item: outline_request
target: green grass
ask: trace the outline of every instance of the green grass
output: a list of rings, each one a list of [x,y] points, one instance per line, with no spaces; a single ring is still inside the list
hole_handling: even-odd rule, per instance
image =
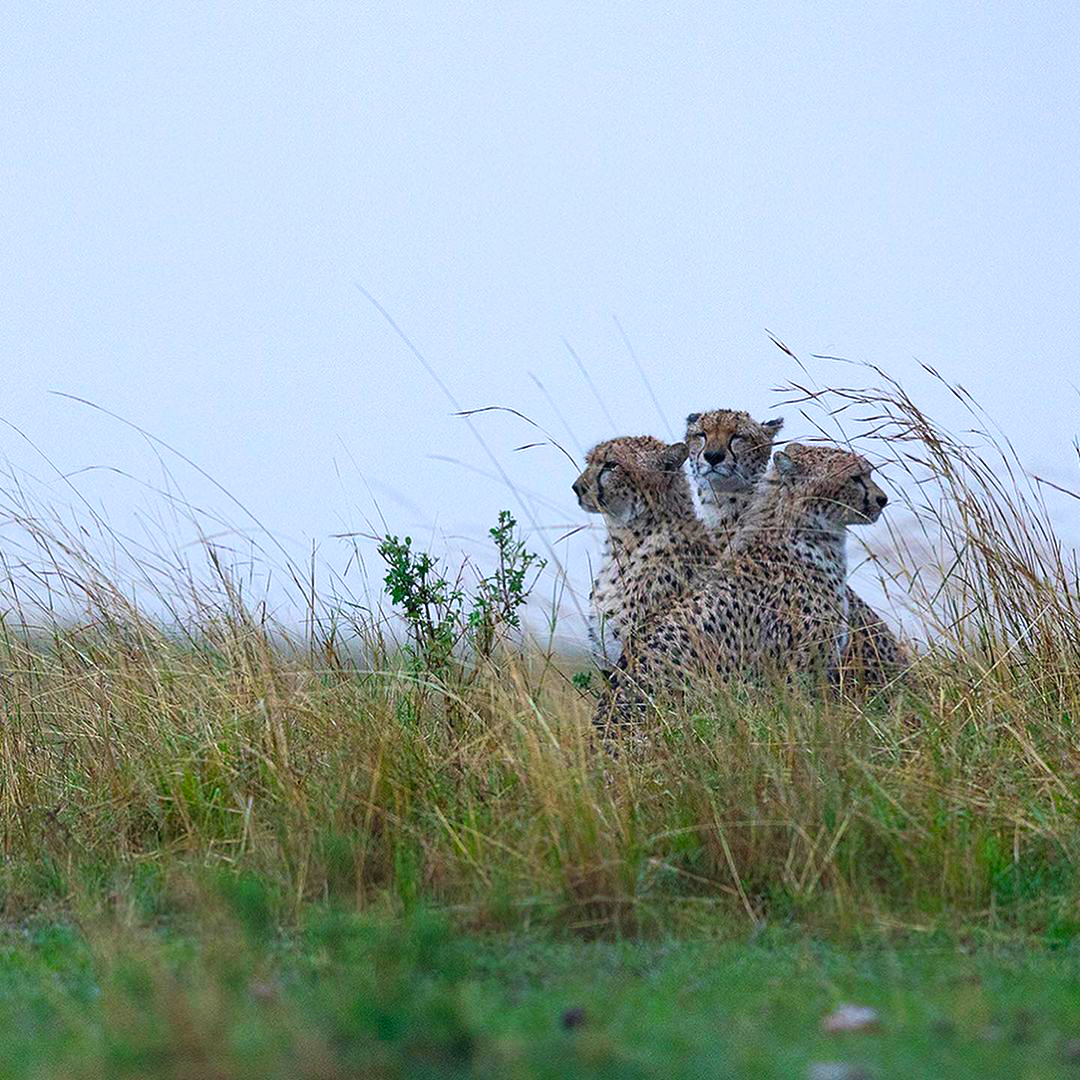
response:
[[[258,629],[239,622],[219,649],[186,649],[144,625],[136,647],[77,629],[64,630],[49,650],[0,643],[5,717],[0,733],[1,906],[11,918],[121,889],[150,903],[189,873],[210,865],[256,873],[273,886],[279,918],[287,924],[309,900],[406,911],[418,902],[454,910],[461,926],[487,930],[544,926],[559,931],[654,935],[707,930],[719,921],[795,923],[834,935],[856,927],[961,926],[1070,939],[1080,927],[1080,789],[1071,724],[1062,722],[1062,696],[1080,692],[1080,677],[1052,695],[1027,689],[1004,664],[972,688],[942,683],[937,700],[901,699],[888,706],[813,699],[799,693],[718,695],[690,716],[673,711],[657,719],[649,754],[607,763],[589,750],[589,703],[544,656],[509,657],[465,688],[421,679],[399,670],[375,676],[345,667],[321,670],[268,641]]]
[[[877,1077],[1064,1078],[1077,1075],[1080,1032],[1080,949],[986,944],[981,950],[944,941],[829,945],[789,933],[765,931],[752,941],[708,938],[583,943],[542,934],[456,935],[440,918],[419,914],[405,920],[373,919],[313,906],[294,931],[282,936],[269,926],[258,888],[249,882],[230,898],[231,916],[214,907],[210,926],[150,930],[130,923],[97,921],[84,933],[65,923],[38,922],[0,935],[0,1071],[4,1077],[273,1077],[590,1078],[804,1077],[812,1063],[835,1061],[861,1066]],[[875,1006],[881,1013],[880,1032],[829,1036],[819,1030],[822,1016],[843,1001]]]

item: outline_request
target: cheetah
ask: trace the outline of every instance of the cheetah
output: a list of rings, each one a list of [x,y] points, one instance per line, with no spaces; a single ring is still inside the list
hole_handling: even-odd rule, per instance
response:
[[[759,423],[743,411],[720,409],[701,413],[692,413],[687,417],[686,432],[690,476],[702,519],[721,544],[729,543],[754,498],[755,490],[768,465],[775,437],[784,424],[780,418]]]
[[[703,574],[675,606],[653,619],[612,675],[610,696],[600,704],[594,719],[606,744],[625,726],[631,726],[645,699],[658,692],[678,690],[687,679],[706,677],[758,679],[787,671],[834,680],[848,639],[848,602],[846,552],[846,527],[875,522],[889,499],[871,477],[872,467],[863,457],[841,448],[792,443],[778,454],[723,561]]]
[[[721,546],[733,541],[754,498],[755,490],[769,463],[773,440],[784,424],[780,418],[759,423],[742,411],[720,409],[688,415],[686,433],[691,479],[703,521],[712,530]],[[847,591],[849,642],[840,668],[846,688],[880,689],[898,678],[906,659],[897,638],[878,613],[849,587]]]
[[[649,436],[629,436],[600,443],[587,454],[586,467],[572,486],[582,510],[603,515],[608,530],[604,555],[590,595],[590,636],[598,666],[607,671],[617,662],[636,630],[688,588],[705,569],[717,563],[721,550],[694,512],[689,485],[683,467],[688,452],[685,443],[668,444]]]

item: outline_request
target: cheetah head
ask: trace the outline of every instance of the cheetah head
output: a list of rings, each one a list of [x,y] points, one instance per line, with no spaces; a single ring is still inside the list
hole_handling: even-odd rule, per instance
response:
[[[872,465],[862,456],[842,448],[791,443],[773,456],[775,478],[788,495],[799,516],[840,527],[867,524],[877,520],[888,501],[887,495],[872,478]]]
[[[688,446],[691,476],[705,504],[716,502],[721,494],[752,490],[768,465],[774,438],[784,424],[782,418],[759,423],[742,411],[721,409],[702,413],[692,413],[687,417],[686,442]]]
[[[572,486],[580,506],[588,512],[601,513],[620,524],[627,525],[649,510],[660,511],[682,506],[689,496],[682,465],[687,457],[686,443],[667,444],[651,436],[630,436],[613,439],[599,444],[588,452],[585,468]]]

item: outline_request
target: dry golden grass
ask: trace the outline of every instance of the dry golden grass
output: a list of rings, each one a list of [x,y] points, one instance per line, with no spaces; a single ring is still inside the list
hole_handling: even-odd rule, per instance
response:
[[[152,616],[114,581],[84,535],[32,510],[15,490],[7,512],[47,571],[9,567],[0,649],[0,839],[5,857],[0,886],[9,913],[86,895],[182,897],[191,874],[206,866],[252,870],[270,883],[285,915],[310,898],[328,897],[362,908],[439,904],[467,925],[521,927],[543,923],[597,932],[796,918],[833,929],[965,921],[1015,924],[1061,934],[1080,928],[1080,736],[1080,609],[1075,558],[1057,538],[1042,500],[1005,445],[946,436],[880,371],[879,389],[791,390],[831,438],[829,416],[862,416],[860,446],[908,477],[910,521],[878,561],[891,594],[902,598],[922,640],[914,687],[873,701],[822,699],[793,690],[719,690],[697,709],[661,712],[648,754],[604,763],[589,748],[591,697],[572,686],[566,661],[535,643],[506,642],[487,660],[434,673],[404,663],[380,615],[348,616],[296,574],[310,614],[304,633],[290,633],[253,605],[210,543],[205,581],[165,555],[144,556],[156,603]]]

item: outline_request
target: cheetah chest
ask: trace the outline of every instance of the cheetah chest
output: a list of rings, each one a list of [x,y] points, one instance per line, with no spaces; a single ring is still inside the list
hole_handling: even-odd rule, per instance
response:
[[[623,644],[630,632],[658,613],[685,591],[693,571],[689,556],[672,537],[664,534],[644,538],[633,550],[607,553],[592,589],[590,632],[594,650],[604,662],[616,663],[621,655]]]

